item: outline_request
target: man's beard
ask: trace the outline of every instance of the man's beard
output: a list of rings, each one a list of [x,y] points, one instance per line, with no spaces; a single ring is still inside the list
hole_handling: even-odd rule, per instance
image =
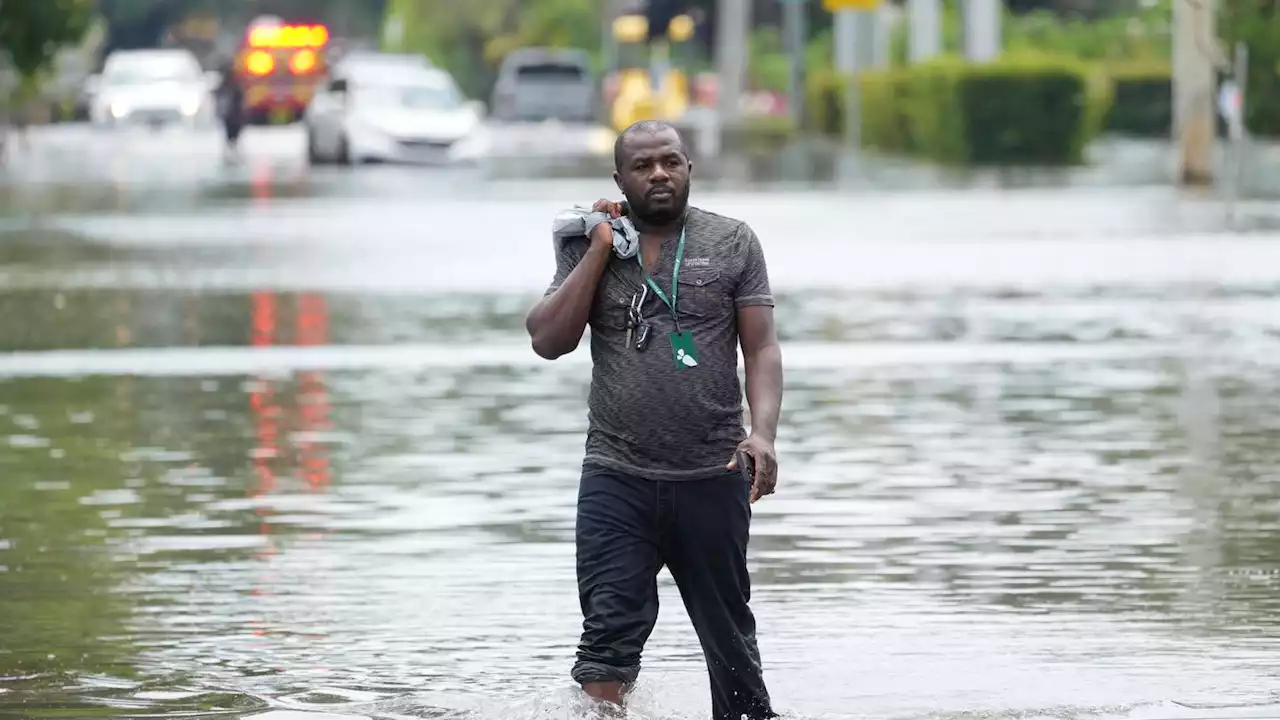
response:
[[[675,196],[674,201],[670,206],[661,208],[653,208],[647,197],[634,198],[627,194],[627,199],[631,215],[646,225],[662,226],[670,223],[680,218],[684,213],[687,207],[692,185],[687,183],[679,194]]]

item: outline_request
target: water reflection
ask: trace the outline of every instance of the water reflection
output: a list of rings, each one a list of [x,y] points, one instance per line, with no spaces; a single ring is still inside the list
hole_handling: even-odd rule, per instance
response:
[[[134,649],[125,627],[131,609],[127,600],[110,591],[131,570],[118,562],[108,541],[111,523],[136,497],[118,455],[123,446],[120,435],[128,431],[134,412],[129,391],[111,380],[92,379],[75,382],[35,382],[6,387],[0,412],[4,451],[0,453],[0,614],[6,629],[0,657],[0,673],[56,682],[62,673],[129,674]],[[93,426],[117,430],[104,436],[86,432]]]
[[[580,372],[551,365],[472,368],[427,364],[419,370],[376,369],[233,377],[101,377],[85,380],[11,379],[2,383],[11,452],[6,455],[0,583],[22,623],[7,634],[0,707],[35,700],[52,709],[102,704],[177,713],[186,708],[282,706],[423,717],[484,698],[510,711],[558,686],[576,628],[571,559],[573,459],[580,451],[585,384]],[[1280,398],[1280,370],[1219,351],[1207,370],[1220,405],[1216,486],[1187,487],[1194,449],[1180,404],[1188,373],[1183,360],[1157,351],[1134,357],[1036,361],[1014,352],[1001,362],[918,363],[906,348],[891,363],[792,370],[783,428],[786,491],[759,508],[753,564],[770,665],[784,705],[809,718],[856,704],[882,714],[925,714],[958,707],[988,709],[1121,706],[1209,695],[1214,702],[1256,701],[1269,676],[1280,614],[1275,474],[1280,471],[1273,407]],[[654,636],[649,694],[674,716],[695,717],[701,699],[700,662],[671,587],[664,583],[665,616]],[[250,346],[329,341],[329,298],[261,292],[249,298]],[[813,678],[840,666],[861,682],[808,694]],[[1054,677],[1054,687],[1011,683],[1030,671]],[[60,596],[92,599],[91,604],[32,602]]]
[[[566,673],[579,625],[572,566],[573,497],[585,426],[585,356],[547,364],[530,355],[522,315],[550,274],[544,218],[567,197],[592,197],[595,186],[540,188],[550,197],[507,201],[510,224],[491,245],[464,233],[492,200],[375,196],[404,182],[400,173],[309,179],[308,199],[281,200],[291,176],[278,166],[246,173],[226,204],[166,216],[120,213],[19,219],[0,247],[0,360],[0,715],[41,716],[502,718],[574,717]],[[771,688],[789,717],[1196,717],[1270,713],[1280,635],[1280,423],[1273,408],[1280,402],[1280,262],[1270,237],[1224,235],[1220,209],[1159,194],[1108,196],[1047,193],[847,197],[811,194],[772,198],[747,193],[706,197],[713,209],[748,217],[769,242],[789,375],[781,438],[783,491],[757,507],[752,569]],[[639,694],[640,719],[705,717],[705,673],[681,605],[664,573],[660,619]],[[367,193],[358,201],[332,201],[344,182]]]

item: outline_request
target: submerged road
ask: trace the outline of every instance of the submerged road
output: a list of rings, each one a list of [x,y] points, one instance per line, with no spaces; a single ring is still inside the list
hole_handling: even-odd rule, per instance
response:
[[[573,576],[573,506],[585,424],[586,354],[546,363],[527,350],[522,314],[552,276],[549,218],[557,208],[615,192],[600,163],[527,158],[467,168],[307,168],[294,130],[248,133],[244,163],[224,166],[214,136],[103,138],[71,127],[36,136],[32,151],[0,174],[0,498],[0,713],[26,717],[501,718],[580,717],[567,674],[580,625]],[[1280,643],[1280,459],[1275,408],[1280,404],[1280,220],[1266,200],[1243,203],[1235,226],[1216,197],[1176,192],[1142,177],[1149,148],[1119,148],[1137,163],[1030,177],[978,175],[961,182],[912,168],[864,162],[821,177],[730,164],[694,189],[695,204],[748,220],[765,242],[788,369],[779,494],[756,505],[752,545],[754,597],[770,689],[786,718],[1280,718],[1273,680]],[[633,706],[637,718],[705,718],[709,703],[702,658],[670,578],[661,574],[661,613]]]

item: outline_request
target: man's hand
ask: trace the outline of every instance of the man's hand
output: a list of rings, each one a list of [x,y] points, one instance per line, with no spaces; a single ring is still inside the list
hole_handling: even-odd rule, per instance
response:
[[[774,493],[777,482],[777,462],[773,442],[757,435],[753,434],[738,445],[738,450],[751,457],[755,467],[754,476],[749,501],[753,504],[762,497]],[[729,470],[738,469],[736,454],[725,467]]]
[[[615,219],[620,217],[624,214],[623,210],[622,203],[615,202],[605,199],[600,199],[595,202],[592,207],[592,212],[604,212],[610,214],[611,217]]]
[[[613,230],[611,225],[607,223],[601,223],[592,230],[590,239],[593,245],[597,245],[609,248],[613,248]],[[601,212],[609,214],[611,218],[619,218],[622,214],[621,204],[604,199],[599,199],[592,206],[592,212]]]

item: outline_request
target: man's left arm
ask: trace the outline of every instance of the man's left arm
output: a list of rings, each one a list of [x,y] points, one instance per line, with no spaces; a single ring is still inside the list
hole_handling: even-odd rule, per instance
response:
[[[744,224],[741,238],[744,263],[736,285],[734,297],[739,338],[745,362],[746,396],[751,418],[751,434],[740,446],[740,450],[751,456],[755,466],[755,476],[751,496],[752,503],[775,490],[777,479],[777,465],[774,445],[776,440],[783,390],[783,374],[781,352],[774,321],[774,302],[763,252],[759,239],[751,229]],[[730,461],[729,468],[736,468],[736,462]]]

